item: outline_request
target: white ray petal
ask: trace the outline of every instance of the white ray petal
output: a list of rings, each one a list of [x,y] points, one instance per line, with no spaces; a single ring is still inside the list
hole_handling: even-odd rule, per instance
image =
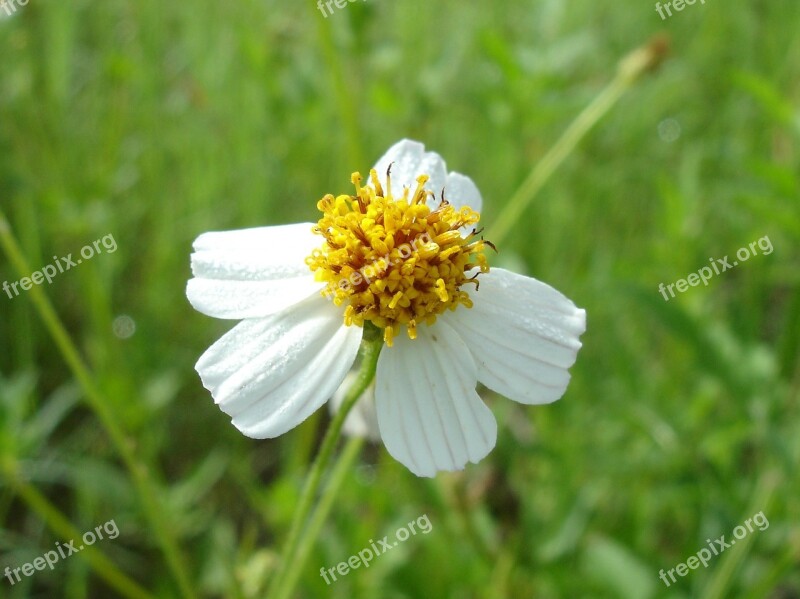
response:
[[[391,348],[385,346],[379,358],[376,379],[376,405],[380,432],[389,453],[419,476],[433,476],[439,470],[460,470],[469,462],[478,462],[495,446],[497,426],[493,415],[475,391],[477,373],[475,363],[468,349],[454,329],[439,320],[432,326],[420,325],[416,341],[399,335]]]
[[[261,317],[275,313],[320,291],[324,285],[314,280],[314,276],[304,261],[323,240],[311,232],[312,223],[300,223],[285,226],[265,227],[223,232],[211,232],[200,235],[195,242],[191,262],[194,278],[187,283],[187,297],[195,309],[211,317],[236,319]]]
[[[430,177],[426,184],[425,189],[433,192],[438,198],[445,185],[447,176],[445,162],[440,155],[434,152],[426,152],[423,143],[405,139],[393,145],[377,162],[374,167],[382,186],[386,189],[386,176],[388,168],[391,164],[391,174],[392,192],[395,197],[401,197],[403,188],[408,187],[412,194],[417,186],[416,178],[424,173]]]
[[[354,361],[362,336],[362,328],[342,326],[342,313],[321,297],[313,297],[271,316],[243,321],[221,338],[202,355],[195,367],[203,382],[223,411],[232,417],[233,424],[246,435],[255,438],[272,438],[284,433],[302,422],[328,400],[341,383]]]
[[[469,294],[475,305],[470,309],[460,308],[443,316],[459,333],[471,350],[477,364],[479,380],[488,387],[509,398],[525,404],[540,404],[553,402],[563,395],[570,379],[568,368],[573,365],[581,345],[579,338],[586,328],[585,311],[576,307],[573,302],[552,287],[535,279],[493,267],[490,272],[479,277],[480,289]]]
[[[447,177],[444,196],[446,200],[456,208],[460,208],[466,206],[477,212],[481,212],[482,206],[482,197],[475,183],[468,177],[456,172],[450,172]]]

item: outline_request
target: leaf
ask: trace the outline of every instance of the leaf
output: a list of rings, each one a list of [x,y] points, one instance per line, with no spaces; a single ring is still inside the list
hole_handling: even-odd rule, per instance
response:
[[[585,574],[603,586],[614,592],[614,596],[624,599],[648,599],[654,595],[658,578],[653,568],[643,562],[627,548],[614,540],[603,537],[594,537],[588,543],[582,557],[582,568]]]

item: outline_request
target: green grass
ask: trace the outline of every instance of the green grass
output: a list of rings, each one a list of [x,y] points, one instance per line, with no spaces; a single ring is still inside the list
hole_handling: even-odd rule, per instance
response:
[[[554,285],[588,311],[588,327],[567,395],[549,407],[526,407],[485,394],[500,426],[497,447],[486,459],[459,474],[419,480],[388,456],[382,445],[366,447],[344,486],[301,577],[296,597],[608,598],[695,597],[787,598],[800,596],[799,410],[800,370],[800,67],[799,6],[795,0],[699,2],[663,22],[649,2],[512,1],[499,3],[357,1],[324,20],[312,2],[31,1],[0,26],[0,203],[32,271],[111,232],[120,249],[98,256],[42,288],[89,369],[101,403],[131,442],[130,450],[157,495],[156,526],[114,442],[33,306],[33,291],[12,299],[0,292],[0,523],[0,568],[20,566],[71,537],[64,523],[81,533],[114,518],[121,536],[95,545],[117,570],[158,597],[179,596],[179,585],[163,554],[165,544],[178,544],[186,576],[200,597],[262,597],[328,418],[325,409],[279,440],[253,441],[239,435],[202,387],[193,366],[200,354],[232,324],[196,314],[184,296],[192,239],[205,231],[314,220],[319,196],[350,190],[350,172],[367,169],[398,138],[411,136],[444,155],[450,168],[469,174],[483,191],[487,226],[572,120],[612,80],[619,58],[662,31],[672,39],[671,58],[632,88],[567,159],[501,245],[498,260]],[[0,597],[116,597],[100,573],[105,567],[74,556],[12,587],[0,578]],[[657,576],[763,509],[771,526],[666,589]],[[434,527],[328,587],[318,569],[331,566],[425,513]],[[759,256],[666,303],[657,290],[768,234],[775,252]],[[115,337],[111,323],[121,313],[134,319],[137,332],[128,340]],[[20,279],[6,254],[0,254],[0,282]],[[658,135],[670,118],[679,124],[680,136],[670,143]]]

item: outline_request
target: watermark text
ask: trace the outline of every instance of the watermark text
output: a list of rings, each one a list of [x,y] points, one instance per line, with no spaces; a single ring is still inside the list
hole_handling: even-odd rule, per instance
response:
[[[682,11],[687,5],[694,5],[697,0],[669,0],[663,6],[660,1],[656,3],[655,9],[663,20],[672,16],[672,8],[678,12]],[[705,5],[705,0],[700,0],[701,4]],[[666,15],[664,14],[663,10],[666,10]]]
[[[356,569],[362,566],[369,568],[371,560],[396,547],[400,542],[404,542],[412,535],[417,535],[417,526],[423,534],[428,534],[432,529],[432,525],[426,513],[415,520],[410,521],[407,525],[400,528],[395,532],[395,542],[390,541],[388,534],[376,542],[369,540],[369,546],[351,556],[347,560],[327,569],[324,567],[320,568],[320,574],[328,585],[337,580],[336,574],[343,576],[347,575],[351,569]]]
[[[762,511],[745,521],[743,525],[736,526],[733,531],[733,538],[727,541],[724,534],[716,540],[706,539],[708,546],[701,549],[694,555],[688,558],[685,563],[680,563],[665,572],[664,568],[660,570],[659,577],[667,587],[676,582],[675,573],[682,577],[686,576],[690,570],[697,569],[701,563],[705,569],[710,560],[735,544],[737,540],[741,540],[754,531],[753,524],[762,532],[769,527],[769,521]],[[667,575],[671,581],[667,580]]]
[[[2,285],[3,291],[12,299],[20,294],[18,287],[25,291],[30,290],[33,285],[40,285],[46,280],[49,285],[54,277],[69,270],[94,256],[102,252],[100,244],[109,253],[114,253],[117,249],[117,244],[112,234],[108,234],[89,245],[84,246],[80,251],[81,258],[73,258],[72,252],[65,257],[53,256],[53,263],[44,266],[41,270],[33,272],[30,276],[11,283],[4,281]]]
[[[358,0],[317,0],[317,7],[322,14],[325,19],[331,14],[333,14],[333,6],[335,5],[336,8],[341,9],[345,8],[349,4]]]
[[[84,533],[81,538],[82,544],[75,548],[75,539],[63,543],[59,542],[55,543],[57,551],[51,550],[27,563],[13,569],[9,566],[5,567],[4,575],[9,581],[12,586],[21,581],[20,573],[26,577],[32,576],[36,571],[40,571],[46,568],[53,570],[56,563],[78,552],[100,540],[104,539],[104,531],[107,538],[113,540],[119,536],[119,529],[113,519]]]
[[[687,291],[689,287],[698,286],[701,281],[705,287],[711,278],[737,266],[751,257],[757,255],[756,248],[760,249],[762,254],[766,256],[772,253],[773,247],[768,235],[756,240],[747,246],[740,248],[736,253],[736,259],[731,263],[728,255],[721,259],[708,258],[711,265],[702,267],[695,273],[688,275],[686,279],[682,279],[667,285],[660,283],[658,289],[667,302],[671,298],[667,296],[667,290],[672,298],[676,297],[674,289],[681,293]]]

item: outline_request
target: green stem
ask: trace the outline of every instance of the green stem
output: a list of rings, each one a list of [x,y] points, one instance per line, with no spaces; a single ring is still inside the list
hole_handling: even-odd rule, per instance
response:
[[[32,485],[20,477],[18,471],[18,464],[9,457],[0,460],[0,468],[12,487],[33,511],[39,515],[49,528],[64,539],[76,540],[82,536],[72,525],[69,520]],[[102,578],[122,595],[132,599],[154,599],[152,595],[118,569],[116,565],[95,547],[86,547],[79,552],[79,556],[87,562],[98,576]]]
[[[339,114],[346,137],[349,165],[364,165],[361,149],[361,143],[360,122],[357,110],[350,91],[341,59],[343,52],[337,49],[333,38],[332,27],[332,19],[321,18],[315,14],[315,18],[319,18],[319,31],[323,54],[330,73]]]
[[[443,492],[453,511],[457,516],[463,529],[465,536],[470,540],[474,547],[480,554],[486,563],[493,563],[497,562],[498,556],[498,551],[489,545],[484,538],[479,532],[476,526],[470,509],[466,503],[466,499],[461,491],[452,484],[443,486]],[[444,479],[445,481],[452,482],[452,479]]]
[[[335,498],[344,481],[345,477],[350,471],[364,444],[364,439],[360,437],[353,437],[347,443],[334,467],[327,486],[314,511],[304,534],[300,540],[298,548],[292,561],[292,569],[285,575],[283,584],[275,597],[285,599],[289,597],[308,559],[310,553],[329,514]]]
[[[134,452],[132,442],[126,436],[121,425],[117,421],[108,401],[104,398],[94,383],[88,368],[82,360],[78,351],[47,297],[39,286],[34,286],[27,292],[44,324],[84,392],[85,400],[102,424],[132,477],[144,510],[184,598],[192,599],[196,596],[179,552],[177,544],[171,533],[172,529],[165,514],[155,483],[151,480],[146,466],[139,461]],[[11,230],[3,212],[0,209],[0,244],[20,277],[28,276],[32,272]]]
[[[514,552],[517,548],[516,533],[512,542],[504,543],[498,553],[497,557],[494,561],[494,567],[492,572],[487,590],[487,595],[488,599],[501,599],[505,597],[511,596],[510,582],[515,564]]]
[[[705,599],[718,599],[732,595],[729,590],[735,577],[752,544],[755,540],[755,531],[751,531],[745,537],[737,542],[735,546],[725,552],[722,558],[722,562],[716,570],[716,574],[706,586],[701,596]],[[760,479],[756,485],[753,495],[752,501],[742,519],[744,519],[760,512],[768,513],[772,498],[779,484],[781,477],[777,471],[767,471]]]
[[[647,45],[635,50],[620,61],[616,77],[612,81],[576,118],[553,146],[536,165],[511,198],[486,235],[494,244],[499,244],[518,221],[528,206],[549,179],[587,133],[616,103],[620,98],[645,72],[654,68],[664,59],[667,51],[667,42],[661,38],[656,38]]]
[[[365,326],[365,338],[361,347],[361,365],[356,379],[350,388],[339,410],[334,416],[323,440],[322,445],[309,473],[297,508],[295,512],[281,560],[280,569],[273,577],[267,596],[271,599],[281,599],[289,596],[294,585],[283,581],[296,580],[297,576],[286,568],[300,569],[295,558],[305,523],[318,490],[324,473],[330,461],[347,415],[374,378],[378,357],[384,341],[379,337],[366,339],[369,329]],[[328,495],[334,496],[329,485],[325,493],[324,501],[329,501]]]

